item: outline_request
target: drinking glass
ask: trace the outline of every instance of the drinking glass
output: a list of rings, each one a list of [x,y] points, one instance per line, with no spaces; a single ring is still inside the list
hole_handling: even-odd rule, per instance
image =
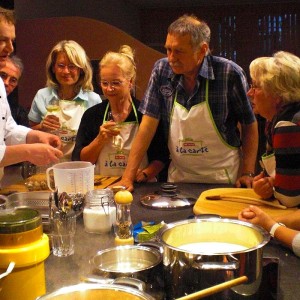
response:
[[[111,128],[113,131],[119,133],[121,128],[120,124],[122,123],[120,122],[116,122],[114,119],[112,111],[108,112],[108,119],[109,121],[113,121],[117,124]],[[113,146],[118,149],[122,148],[121,147],[121,136],[118,134],[117,136],[113,136]]]
[[[46,110],[50,113],[54,115],[56,115],[56,113],[60,110],[59,101],[58,99],[54,98],[50,100],[46,107]]]

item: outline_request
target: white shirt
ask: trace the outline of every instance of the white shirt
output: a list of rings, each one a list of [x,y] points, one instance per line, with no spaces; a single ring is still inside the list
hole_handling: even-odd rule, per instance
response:
[[[10,108],[7,99],[5,88],[2,79],[0,81],[0,162],[3,159],[7,145],[26,144],[26,139],[27,133],[32,129],[19,125],[17,125],[12,116]],[[3,168],[0,168],[0,179],[2,178],[3,172]]]

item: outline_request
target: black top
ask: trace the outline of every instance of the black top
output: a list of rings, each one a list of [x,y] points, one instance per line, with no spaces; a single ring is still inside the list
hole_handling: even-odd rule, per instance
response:
[[[82,149],[88,145],[95,139],[99,132],[99,128],[103,123],[104,115],[108,102],[107,98],[99,104],[93,106],[86,110],[82,117],[80,125],[78,131],[76,139],[76,143],[72,155],[72,160],[80,160],[80,154]],[[168,165],[169,160],[169,156],[168,147],[164,140],[163,134],[159,128],[162,126],[158,126],[156,133],[153,138],[147,153],[149,162],[155,160],[159,160]],[[141,123],[142,115],[138,110],[139,104],[140,106],[140,101],[132,97],[133,104],[135,105],[136,110],[139,124]],[[133,108],[124,122],[136,121],[136,117]],[[107,110],[110,111],[110,106]]]

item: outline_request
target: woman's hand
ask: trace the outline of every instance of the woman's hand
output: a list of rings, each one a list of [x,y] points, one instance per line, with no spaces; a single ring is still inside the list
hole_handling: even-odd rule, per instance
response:
[[[271,217],[262,210],[256,206],[250,205],[249,207],[242,210],[238,215],[238,219],[240,220],[249,222],[253,224],[259,225],[266,229],[268,232],[272,226],[276,223]]]
[[[117,123],[113,121],[110,121],[106,122],[99,127],[99,132],[97,138],[102,141],[104,142],[108,142],[112,137],[118,135],[119,133],[118,131],[114,130],[113,129],[113,128],[116,124]]]
[[[273,196],[273,192],[274,180],[272,177],[265,177],[263,172],[260,173],[260,174],[253,178],[253,188],[255,192],[256,193],[264,199],[267,199]]]
[[[60,124],[59,119],[57,116],[53,115],[47,115],[40,124],[41,128],[42,131],[49,132],[56,130],[60,128]]]

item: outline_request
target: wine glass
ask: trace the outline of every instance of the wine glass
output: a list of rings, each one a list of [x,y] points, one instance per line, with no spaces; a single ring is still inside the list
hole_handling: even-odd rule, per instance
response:
[[[51,99],[46,106],[46,109],[49,114],[49,115],[53,115],[58,117],[58,113],[60,110],[59,99],[58,99],[54,97],[54,98]],[[57,135],[58,135],[58,130],[52,130],[51,133]]]
[[[56,115],[59,110],[60,110],[59,101],[57,98],[54,98],[50,100],[46,107],[46,110],[53,115]]]
[[[111,127],[111,129],[115,132],[119,133],[121,128],[120,124],[122,123],[120,122],[116,122],[114,119],[112,111],[108,112],[108,121],[113,121],[117,124],[116,125]],[[118,134],[117,136],[113,136],[113,146],[118,149],[122,148],[121,147],[121,136]]]

